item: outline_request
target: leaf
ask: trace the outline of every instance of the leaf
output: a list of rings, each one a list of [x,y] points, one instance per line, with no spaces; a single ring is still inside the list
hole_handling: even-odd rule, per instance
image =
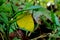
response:
[[[20,10],[18,9],[19,7],[13,4],[12,5],[15,12],[16,10],[16,12]]]
[[[53,12],[51,12],[51,18],[53,23],[55,23],[55,16]]]
[[[55,14],[55,21],[56,25],[60,26],[59,20],[57,16]]]
[[[58,25],[59,27],[60,25],[59,20],[57,16],[55,15],[57,14],[51,13],[51,18],[54,24]]]
[[[41,23],[39,22],[40,18],[39,17],[43,15],[46,16],[47,19],[51,20],[50,13],[47,9],[43,8],[41,8],[37,11],[34,11],[33,16],[34,18],[37,23]]]
[[[38,9],[42,7],[40,6],[32,6],[25,9],[29,10]]]
[[[24,14],[24,13],[22,13],[23,11],[27,11],[27,10],[34,10],[34,9],[38,9],[41,8],[40,10],[42,10],[42,7],[39,6],[32,6],[25,9],[23,9],[15,13],[15,16],[13,17],[13,19],[16,18],[18,15],[21,15],[21,13]],[[20,12],[22,12],[20,13]],[[15,22],[15,21],[14,21]]]
[[[5,1],[7,0],[0,0],[0,7]]]
[[[8,23],[8,18],[6,14],[6,13],[1,12],[0,15],[2,16],[0,17],[2,21],[6,24]]]
[[[9,33],[10,33],[16,30],[18,27],[17,28],[17,23],[15,21],[14,23],[10,25],[10,28]]]
[[[11,5],[10,3],[4,3],[0,8],[1,8],[0,11],[6,12],[7,14],[7,12],[10,13],[12,12]]]
[[[33,5],[29,2],[30,3],[27,2],[24,7],[23,9],[25,9],[32,6]]]
[[[13,18],[16,18],[17,15],[21,14],[20,12],[27,11],[28,10],[38,9],[41,8],[40,6],[32,6],[25,9],[25,8],[15,13],[16,15]],[[22,14],[23,14],[23,13]]]

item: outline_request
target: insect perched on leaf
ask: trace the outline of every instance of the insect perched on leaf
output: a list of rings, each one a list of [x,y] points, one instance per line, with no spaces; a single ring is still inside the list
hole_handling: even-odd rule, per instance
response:
[[[32,32],[34,30],[34,22],[31,14],[28,13],[27,14],[22,14],[22,15],[18,16],[18,19],[19,17],[22,17],[22,18],[17,21],[17,23],[20,29],[26,30]],[[23,15],[24,15],[24,16]],[[22,16],[23,16],[23,17]]]

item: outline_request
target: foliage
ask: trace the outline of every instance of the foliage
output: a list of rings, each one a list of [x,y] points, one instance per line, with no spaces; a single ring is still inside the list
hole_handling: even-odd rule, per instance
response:
[[[16,39],[17,40],[26,38],[25,39],[28,39],[29,36],[28,36],[28,33],[30,35],[30,33],[34,33],[36,29],[37,30],[37,28],[39,28],[39,25],[45,24],[48,29],[52,29],[52,32],[48,35],[50,37],[48,39],[51,40],[53,38],[53,40],[55,40],[57,38],[60,37],[60,19],[59,18],[60,17],[60,1],[59,0],[50,0],[50,2],[52,2],[53,3],[54,2],[56,4],[58,10],[56,12],[53,12],[52,10],[50,11],[49,10],[48,11],[46,7],[47,4],[49,2],[48,0],[45,1],[45,0],[36,0],[35,2],[34,0],[0,0],[0,32],[1,34],[0,35],[2,34],[4,34],[1,36],[3,40],[9,40],[12,39],[15,40]],[[47,22],[47,19],[49,19],[50,22]],[[26,33],[22,32],[22,30],[25,31]],[[14,34],[15,33],[15,35],[12,36],[12,34]],[[12,37],[10,38],[10,33]],[[28,15],[27,17],[26,15]],[[23,18],[25,18],[23,19]],[[36,20],[34,21],[34,20]],[[23,22],[23,21],[25,21]],[[32,21],[30,22],[30,21]],[[42,23],[41,22],[42,21]],[[36,24],[35,23],[36,22]],[[21,24],[22,23],[22,25]],[[23,24],[23,23],[25,23]],[[31,24],[31,23],[33,23]],[[51,23],[53,23],[51,24]],[[38,25],[36,26],[36,25]],[[27,26],[25,27],[25,26]],[[29,27],[27,28],[27,27]],[[29,32],[31,32],[29,33]],[[11,33],[13,33],[11,34]],[[28,23],[28,24],[27,24]],[[23,26],[24,26],[24,27]],[[38,26],[38,27],[37,26]],[[39,30],[40,31],[40,30]],[[48,33],[47,34],[48,34]],[[13,37],[14,36],[14,37]],[[13,39],[14,38],[14,39]]]

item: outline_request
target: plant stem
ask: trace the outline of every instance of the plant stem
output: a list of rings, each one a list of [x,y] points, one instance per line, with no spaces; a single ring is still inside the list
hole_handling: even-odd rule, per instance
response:
[[[7,23],[6,32],[7,40],[9,40],[9,25]]]

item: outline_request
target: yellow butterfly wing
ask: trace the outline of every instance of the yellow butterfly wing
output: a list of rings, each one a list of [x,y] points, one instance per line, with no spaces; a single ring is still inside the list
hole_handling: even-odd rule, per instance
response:
[[[22,29],[29,31],[31,31],[31,33],[34,29],[34,22],[31,14],[27,14],[29,15],[25,15],[24,17],[17,21],[18,26]]]

